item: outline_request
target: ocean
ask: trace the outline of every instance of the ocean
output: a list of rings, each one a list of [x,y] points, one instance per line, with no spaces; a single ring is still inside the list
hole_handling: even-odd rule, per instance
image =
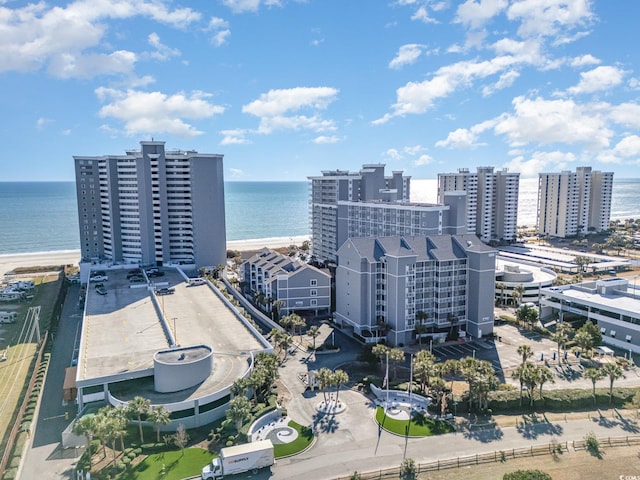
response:
[[[74,182],[0,182],[0,254],[10,254],[73,250],[79,250],[77,209]],[[268,238],[283,238],[309,235],[309,185],[307,181],[295,182],[225,182],[225,191],[227,237],[228,241]],[[614,179],[612,200],[612,220],[640,216],[640,179]],[[518,225],[534,225],[536,219],[537,197],[537,179],[521,179]],[[415,202],[436,203],[437,181],[433,179],[411,179],[411,200]]]

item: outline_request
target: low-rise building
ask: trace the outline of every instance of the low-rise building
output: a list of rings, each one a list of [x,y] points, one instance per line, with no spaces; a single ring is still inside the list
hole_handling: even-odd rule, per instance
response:
[[[329,312],[331,307],[331,277],[329,273],[298,260],[270,249],[265,248],[244,262],[241,266],[245,292],[253,296],[262,296],[258,302],[268,306],[280,302],[278,309],[283,316],[295,311],[311,311],[316,314]]]
[[[602,334],[603,342],[612,346],[638,353],[640,353],[640,298],[634,285],[630,285],[627,279],[615,277],[575,284],[553,287],[542,289],[543,298],[540,303],[540,316],[542,320],[557,318],[563,320],[568,313],[586,318],[597,324]]]
[[[372,238],[349,238],[338,251],[338,265],[336,271],[336,308],[334,319],[337,324],[352,329],[355,336],[372,344],[383,339],[393,345],[414,343],[418,337],[439,341],[447,337],[468,336],[478,338],[492,333],[494,314],[495,251],[483,243],[474,235],[435,235],[431,236],[403,236]]]
[[[557,278],[556,272],[549,268],[533,262],[517,261],[499,256],[498,254],[496,261],[496,286],[495,293],[497,305],[505,305],[516,302],[516,298],[514,298],[514,292],[519,292],[515,294],[519,303],[533,303],[538,304],[542,296],[541,289],[553,286]],[[518,289],[520,285],[523,289]]]

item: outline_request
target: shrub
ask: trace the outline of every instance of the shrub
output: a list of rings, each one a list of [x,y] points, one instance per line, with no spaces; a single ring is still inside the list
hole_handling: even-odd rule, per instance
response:
[[[552,480],[552,477],[548,474],[539,470],[518,470],[514,472],[505,473],[503,476],[503,480]]]

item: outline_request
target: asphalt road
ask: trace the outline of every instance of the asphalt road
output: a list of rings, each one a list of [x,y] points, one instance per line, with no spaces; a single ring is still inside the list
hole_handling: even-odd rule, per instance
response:
[[[18,478],[22,480],[49,479],[71,479],[73,465],[81,452],[71,451],[63,451],[60,447],[61,433],[76,415],[76,406],[63,406],[62,389],[66,367],[69,367],[74,356],[74,348],[83,311],[78,308],[79,285],[71,285],[64,304],[58,330],[54,342],[37,418],[33,418],[36,425],[31,427],[32,435],[24,453],[21,467]]]

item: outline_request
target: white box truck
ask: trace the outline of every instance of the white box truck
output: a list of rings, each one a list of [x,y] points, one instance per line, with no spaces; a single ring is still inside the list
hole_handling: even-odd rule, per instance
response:
[[[219,457],[213,459],[211,463],[203,468],[201,476],[202,480],[215,480],[220,479],[227,475],[232,475],[266,467],[274,464],[274,448],[271,440],[265,440],[261,441],[234,446],[222,448]]]

